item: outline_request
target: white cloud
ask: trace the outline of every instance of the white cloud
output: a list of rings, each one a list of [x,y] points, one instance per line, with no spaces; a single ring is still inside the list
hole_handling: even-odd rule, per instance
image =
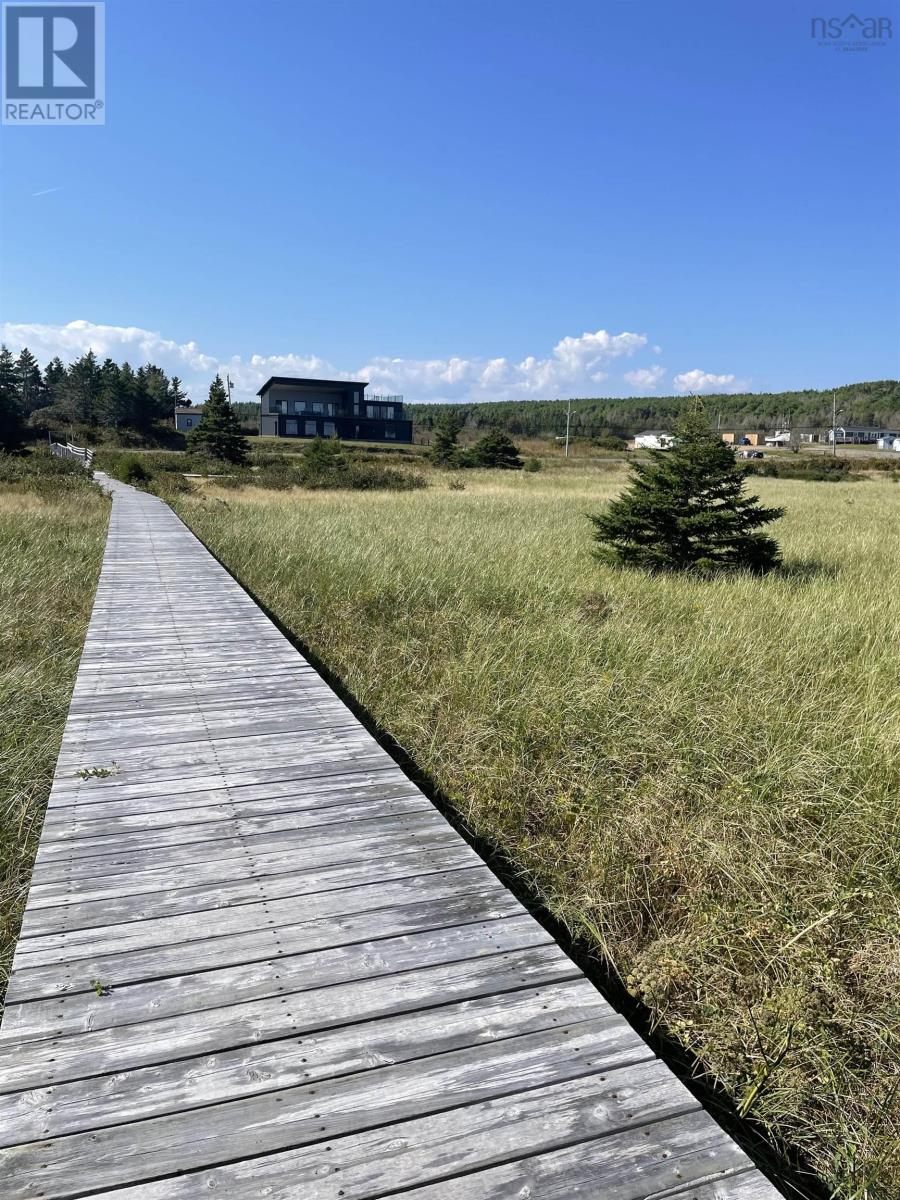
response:
[[[648,368],[640,368],[624,373],[623,379],[637,389],[654,390],[666,374],[665,368],[659,365],[654,365]]]
[[[195,401],[204,397],[215,372],[231,374],[236,398],[250,399],[270,375],[301,375],[370,380],[372,391],[400,393],[415,401],[533,399],[598,394],[598,385],[609,379],[609,368],[617,359],[630,358],[647,347],[647,336],[629,332],[614,334],[602,329],[560,339],[546,357],[529,355],[516,362],[507,357],[422,359],[377,356],[349,371],[313,354],[286,354],[235,356],[223,361],[202,351],[194,341],[179,343],[142,328],[97,324],[80,320],[63,325],[37,324],[6,324],[0,327],[0,338],[15,351],[27,345],[43,364],[56,354],[68,362],[91,348],[100,357],[140,364],[151,360],[171,374],[178,374]],[[647,378],[657,379],[662,367],[646,368]],[[642,373],[628,372],[626,379]]]
[[[139,328],[96,324],[81,319],[62,325],[4,323],[0,328],[1,341],[15,351],[26,345],[42,364],[57,355],[67,362],[91,349],[101,360],[109,356],[118,362],[129,361],[135,366],[151,361],[165,368],[169,373],[187,376],[190,371],[196,375],[214,373],[217,359],[202,353],[194,342],[180,344],[164,338],[159,334]]]
[[[674,381],[675,390],[680,393],[725,392],[733,392],[742,390],[744,384],[736,379],[735,374],[713,374],[697,369],[675,375]]]

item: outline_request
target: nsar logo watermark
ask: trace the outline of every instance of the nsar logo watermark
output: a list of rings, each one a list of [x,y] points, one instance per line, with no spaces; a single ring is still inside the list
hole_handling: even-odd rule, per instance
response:
[[[105,119],[104,3],[23,4],[3,3],[3,76],[2,123],[6,125],[104,125]]]
[[[853,13],[843,17],[811,17],[810,37],[820,46],[827,47],[844,52],[864,52],[875,46],[886,46],[893,36],[892,18],[887,16],[872,16],[860,17]]]

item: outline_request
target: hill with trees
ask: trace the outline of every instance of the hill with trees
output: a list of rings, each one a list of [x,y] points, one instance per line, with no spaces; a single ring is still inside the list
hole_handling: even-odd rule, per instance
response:
[[[831,426],[832,390],[809,390],[788,392],[727,394],[703,396],[706,415],[723,429],[758,429],[767,431],[786,426],[803,429],[825,429]],[[451,412],[467,431],[498,429],[514,436],[534,437],[559,435],[565,432],[567,400],[558,400],[447,404],[407,404],[407,412],[420,430],[431,431],[444,413]],[[646,428],[672,429],[685,404],[685,396],[572,399],[572,436],[596,437],[610,434],[626,438]],[[900,380],[886,380],[845,385],[834,389],[842,426],[855,424],[900,430]]]

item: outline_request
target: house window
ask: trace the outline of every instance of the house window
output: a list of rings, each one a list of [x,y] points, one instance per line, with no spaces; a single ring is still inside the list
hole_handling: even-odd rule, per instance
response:
[[[321,414],[324,411],[323,404],[320,402],[314,402],[312,405],[312,412]]]
[[[193,425],[193,419],[189,417],[190,418],[186,418],[186,427],[191,428]]]
[[[385,430],[384,437],[387,439],[396,439],[396,432],[391,430]]]
[[[317,422],[314,420],[305,420],[305,436],[316,436],[317,432]]]
[[[285,432],[286,436],[297,436],[298,432],[298,423],[296,419],[288,419],[285,423]]]
[[[335,425],[333,421],[325,421],[323,424],[323,436],[330,437],[335,434]]]

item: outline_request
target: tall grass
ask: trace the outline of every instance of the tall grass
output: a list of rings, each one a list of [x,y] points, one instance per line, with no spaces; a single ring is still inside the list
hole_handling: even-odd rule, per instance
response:
[[[3,460],[0,455],[0,740],[0,999],[5,989],[9,968],[84,635],[89,615],[105,537],[109,505],[78,465],[69,470],[51,465],[37,472],[28,460]]]
[[[762,499],[788,509],[778,528],[788,568],[777,576],[707,581],[621,572],[594,561],[586,515],[621,487],[621,473],[571,469],[531,475],[466,475],[464,492],[439,479],[426,493],[374,495],[232,492],[177,501],[185,519],[242,580],[340,676],[353,694],[435,780],[474,831],[506,852],[556,915],[607,959],[663,1026],[696,1053],[741,1106],[802,1153],[845,1200],[900,1195],[897,1093],[899,790],[900,780],[900,565],[895,538],[900,491],[895,483],[868,480],[850,488],[787,480],[754,480]]]

